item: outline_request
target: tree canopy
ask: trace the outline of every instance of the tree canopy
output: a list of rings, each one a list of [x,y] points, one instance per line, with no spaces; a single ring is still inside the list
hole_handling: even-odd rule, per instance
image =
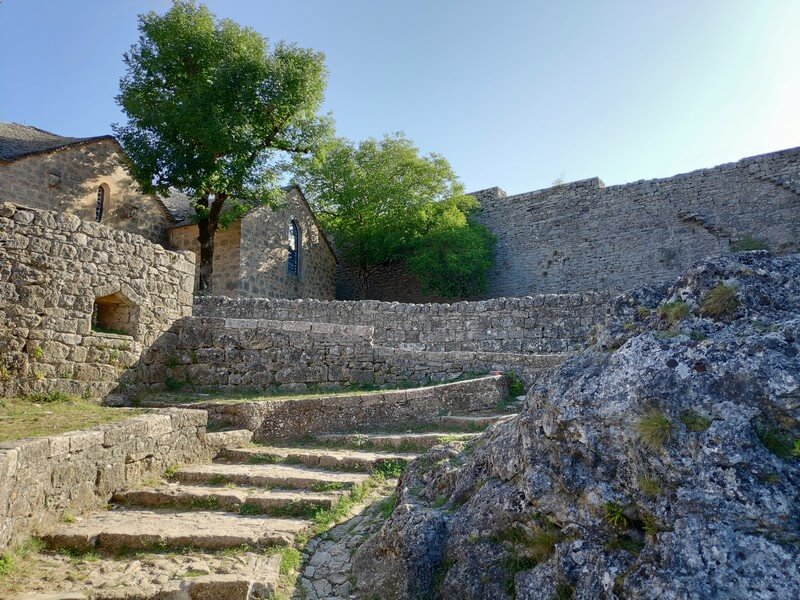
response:
[[[144,190],[165,193],[173,187],[194,199],[201,247],[201,290],[210,290],[214,235],[218,226],[235,218],[255,203],[276,201],[276,183],[287,166],[286,153],[308,153],[330,130],[330,119],[318,116],[326,81],[323,54],[282,42],[271,46],[258,32],[227,19],[217,20],[206,7],[189,0],[176,0],[165,14],[150,13],[139,16],[139,41],[123,56],[126,69],[117,99],[129,121],[113,128],[131,161],[130,171]]]
[[[296,159],[296,180],[303,187],[324,229],[331,234],[340,254],[359,269],[363,293],[368,286],[369,276],[382,266],[402,262],[421,282],[425,290],[450,298],[471,296],[486,291],[486,273],[492,262],[493,236],[470,216],[479,206],[474,198],[464,194],[463,189],[448,161],[438,154],[423,156],[412,142],[400,133],[377,139],[368,139],[358,144],[339,138],[331,139],[314,154]]]

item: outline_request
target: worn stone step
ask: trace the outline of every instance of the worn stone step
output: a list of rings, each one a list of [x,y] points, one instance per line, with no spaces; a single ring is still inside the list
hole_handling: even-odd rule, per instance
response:
[[[449,428],[467,431],[473,431],[479,429],[483,430],[494,424],[506,421],[516,416],[518,413],[507,413],[503,414],[467,415],[446,415],[439,418],[439,422]]]
[[[142,510],[119,510],[93,514],[72,524],[64,524],[42,537],[50,548],[86,551],[97,548],[109,551],[134,550],[145,550],[157,547],[175,548],[190,547],[208,550],[217,550],[240,547],[259,547],[290,544],[298,533],[308,526],[309,522],[296,519],[280,519],[257,516],[248,516],[206,511],[175,512]]]
[[[93,556],[90,561],[74,555],[69,561],[55,562],[59,557],[51,555],[46,558],[52,562],[51,571],[62,572],[64,578],[60,585],[64,591],[51,591],[39,581],[32,582],[39,590],[14,597],[18,600],[130,600],[205,600],[216,599],[237,600],[261,600],[274,597],[280,578],[280,555],[266,555],[261,552],[244,552],[231,556],[187,553],[179,555],[150,554],[134,558],[115,559],[104,556]]]
[[[173,476],[177,482],[188,484],[215,484],[232,483],[241,485],[293,489],[308,489],[314,491],[330,491],[340,488],[351,487],[366,480],[370,475],[363,473],[347,473],[275,464],[259,464],[251,465],[217,463],[213,464],[193,465],[178,469]]]
[[[413,452],[414,451],[423,451],[436,445],[452,441],[467,441],[481,435],[480,433],[426,432],[428,433],[384,433],[362,434],[323,434],[316,437],[319,442],[325,444],[356,448],[372,449],[376,450],[387,449]]]
[[[386,452],[375,452],[352,450],[338,450],[322,448],[292,448],[262,446],[242,448],[227,448],[221,453],[220,458],[226,461],[253,464],[299,464],[327,469],[346,470],[369,472],[383,463],[389,462],[405,464],[417,458],[418,454],[408,453]]]
[[[114,495],[113,501],[127,505],[152,508],[154,507],[238,511],[250,510],[267,514],[294,515],[302,515],[315,508],[330,509],[342,494],[334,492],[325,493],[302,491],[275,491],[258,489],[188,486],[171,484],[164,486],[119,492]]]

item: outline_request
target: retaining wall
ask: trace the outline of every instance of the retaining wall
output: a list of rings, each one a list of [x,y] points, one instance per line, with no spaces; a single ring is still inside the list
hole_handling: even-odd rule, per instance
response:
[[[611,297],[608,293],[589,292],[585,293],[496,299],[476,302],[460,302],[452,304],[408,304],[373,301],[343,301],[287,300],[258,298],[237,300],[221,297],[197,298],[193,310],[194,316],[322,322],[349,325],[363,325],[372,327],[374,345],[410,350],[434,352],[452,351],[469,352],[535,353],[540,354],[571,352],[584,346],[590,329],[604,318],[606,304]]]
[[[0,397],[46,390],[59,390],[75,394],[100,395],[113,386],[122,368],[136,363],[143,348],[151,344],[177,319],[190,314],[195,266],[193,254],[170,252],[138,235],[79,219],[76,215],[28,208],[17,204],[3,203],[0,207]],[[95,300],[104,298],[109,302],[103,305],[103,314],[114,327],[127,333],[101,333],[92,329]]]
[[[105,506],[115,492],[137,485],[148,476],[160,476],[170,464],[205,461],[216,455],[229,440],[226,434],[206,434],[206,412],[197,410],[166,409],[154,414],[136,416],[123,421],[86,430],[35,439],[27,439],[0,443],[0,546],[4,546],[61,519],[66,515],[75,516],[87,511]]]
[[[364,432],[379,429],[430,423],[443,413],[476,411],[495,408],[500,401],[505,399],[507,391],[504,377],[495,375],[466,381],[421,388],[348,395],[334,395],[303,399],[192,403],[184,406],[207,410],[210,422],[253,431],[255,441],[265,441],[299,439],[309,434]]]
[[[394,385],[405,383],[422,384],[447,381],[469,374],[515,370],[527,385],[533,384],[566,358],[566,354],[548,355],[481,352],[435,352],[382,347],[373,344],[373,327],[301,321],[284,321],[206,317],[189,317],[179,320],[154,346],[144,353],[140,362],[123,377],[124,387],[164,389],[255,389],[273,385],[285,390],[301,390],[309,386],[339,388],[354,384]]]

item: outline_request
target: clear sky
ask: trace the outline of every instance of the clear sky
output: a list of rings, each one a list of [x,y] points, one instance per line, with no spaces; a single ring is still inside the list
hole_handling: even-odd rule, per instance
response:
[[[330,74],[325,107],[334,113],[338,134],[357,139],[402,130],[426,152],[439,152],[450,160],[469,191],[497,185],[514,194],[547,186],[560,175],[569,180],[598,176],[608,184],[664,176],[800,144],[800,0],[375,0],[207,0],[212,12],[252,27],[273,40],[283,39],[324,52]],[[137,39],[136,14],[150,10],[163,11],[171,4],[166,0],[0,0],[0,120],[21,122],[66,135],[85,136],[111,133],[110,124],[124,119],[114,100],[123,66],[120,55]]]

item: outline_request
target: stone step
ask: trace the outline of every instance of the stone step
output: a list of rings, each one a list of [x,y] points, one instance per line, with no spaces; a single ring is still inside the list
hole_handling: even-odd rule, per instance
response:
[[[189,553],[178,555],[151,554],[132,558],[116,559],[104,556],[93,556],[90,561],[74,555],[68,562],[55,562],[51,563],[51,579],[59,573],[65,577],[58,587],[74,589],[55,592],[47,591],[48,587],[37,580],[38,591],[16,596],[18,600],[114,600],[182,600],[195,599],[258,600],[273,598],[280,580],[280,556],[276,554],[268,555],[261,553],[244,552],[230,556]],[[51,561],[58,560],[51,554]]]
[[[446,415],[439,418],[439,422],[443,425],[449,428],[467,431],[483,430],[494,424],[506,421],[517,416],[517,413],[505,413],[503,414],[469,415]]]
[[[153,508],[164,508],[222,510],[238,512],[251,511],[250,514],[260,513],[284,516],[305,515],[317,508],[330,509],[341,494],[337,493],[319,493],[303,491],[270,491],[258,489],[188,486],[172,484],[164,486],[120,492],[114,495],[113,501],[130,506]]]
[[[93,514],[72,524],[65,524],[42,536],[49,548],[83,551],[101,549],[113,552],[127,550],[147,550],[155,547],[176,548],[189,547],[207,550],[217,550],[240,547],[261,547],[290,544],[298,533],[309,525],[309,521],[237,515],[206,511],[195,511],[178,513],[152,510],[119,510]]]
[[[362,434],[323,434],[315,437],[320,443],[348,447],[378,450],[423,451],[436,445],[452,441],[467,441],[482,435],[479,433],[427,432],[429,433],[384,433]]]
[[[208,484],[212,485],[230,483],[247,486],[270,487],[288,489],[308,489],[312,491],[332,491],[343,488],[349,488],[366,480],[370,475],[363,473],[345,473],[276,464],[259,464],[251,465],[216,463],[182,467],[175,472],[174,479],[183,484]]]
[[[383,463],[389,462],[403,465],[417,458],[418,454],[390,452],[373,452],[353,450],[338,450],[322,448],[292,448],[261,446],[242,448],[226,448],[219,457],[225,461],[253,464],[302,464],[308,466],[339,470],[351,470],[365,472],[371,471]]]

